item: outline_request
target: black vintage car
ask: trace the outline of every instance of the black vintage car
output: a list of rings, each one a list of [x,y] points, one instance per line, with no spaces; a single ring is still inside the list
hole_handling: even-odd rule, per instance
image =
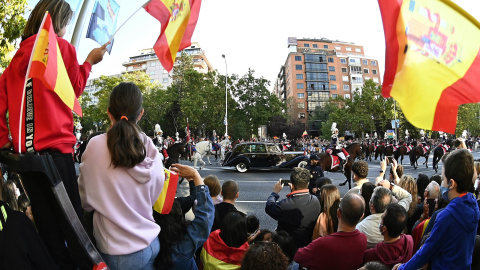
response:
[[[308,164],[309,157],[302,152],[284,152],[280,150],[279,146],[273,143],[263,143],[260,142],[256,143],[245,143],[237,144],[234,149],[226,154],[225,159],[222,166],[234,166],[238,172],[245,172],[252,167],[267,168],[281,168],[304,167]]]

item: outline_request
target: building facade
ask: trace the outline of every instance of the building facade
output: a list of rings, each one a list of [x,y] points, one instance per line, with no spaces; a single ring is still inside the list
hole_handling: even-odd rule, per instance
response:
[[[172,81],[171,75],[168,71],[164,69],[154,51],[153,48],[140,50],[138,55],[131,56],[127,62],[121,64],[126,67],[126,70],[121,73],[139,71],[143,71],[151,77],[151,82],[158,82],[165,88],[171,85]],[[213,70],[205,54],[204,50],[200,47],[198,43],[194,42],[192,45],[182,50],[193,57],[194,67],[195,70],[201,73],[206,73]],[[177,60],[180,56],[181,52],[177,52]]]
[[[345,42],[329,40],[325,38],[317,39],[298,39],[292,36],[288,40],[288,46],[290,50],[284,65],[282,66],[274,83],[274,92],[288,107],[290,118],[306,123],[317,107],[323,107],[332,98],[339,96],[350,99],[353,91],[361,91],[365,81],[371,79],[379,86],[381,82],[378,61],[365,55],[363,46]]]

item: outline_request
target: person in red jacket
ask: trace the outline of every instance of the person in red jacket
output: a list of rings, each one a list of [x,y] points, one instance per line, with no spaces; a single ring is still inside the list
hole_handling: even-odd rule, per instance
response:
[[[0,78],[0,149],[9,149],[13,146],[16,153],[31,153],[50,154],[56,165],[73,206],[82,221],[82,211],[72,154],[76,139],[73,133],[73,119],[71,110],[62,101],[55,92],[47,89],[39,79],[28,79],[26,83],[27,87],[23,116],[20,120],[20,112],[27,69],[38,31],[46,11],[50,13],[54,30],[57,35],[57,42],[70,80],[77,97],[81,95],[85,87],[92,65],[96,64],[101,61],[106,50],[108,43],[101,47],[92,50],[82,65],[78,64],[75,48],[67,41],[62,38],[66,31],[66,27],[73,14],[69,4],[63,0],[40,0],[32,11],[24,30],[20,47]],[[92,269],[93,264],[80,246],[56,202],[47,179],[41,175],[33,175],[29,177],[23,176],[23,183],[32,205],[33,213],[39,233],[55,261],[64,269]],[[19,135],[19,121],[22,121],[22,129]],[[6,112],[8,111],[9,129],[7,125]],[[18,149],[20,136],[21,149]]]

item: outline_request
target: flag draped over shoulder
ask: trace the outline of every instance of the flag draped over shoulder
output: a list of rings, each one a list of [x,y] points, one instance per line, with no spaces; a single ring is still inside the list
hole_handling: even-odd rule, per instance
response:
[[[33,48],[30,66],[30,71],[28,77],[40,79],[45,86],[45,87],[55,92],[64,103],[77,114],[82,116],[82,110],[78,101],[71,83],[61,54],[53,27],[50,14],[48,12],[45,16],[41,26],[35,43]]]
[[[161,214],[167,214],[171,211],[174,201],[177,189],[178,178],[179,178],[177,174],[170,171],[164,168],[165,174],[165,179],[163,188],[158,198],[153,207],[155,211]]]
[[[144,7],[147,12],[161,22],[161,32],[159,37],[153,47],[157,56],[165,69],[168,71],[172,70],[175,60],[177,52],[191,45],[191,40],[198,18],[201,4],[201,0],[150,0]]]
[[[480,23],[465,11],[449,0],[378,0],[382,17],[386,42],[386,63],[382,93],[384,97],[392,97],[399,102],[401,108],[408,120],[414,125],[420,128],[455,133],[458,108],[461,104],[480,102],[479,86],[476,82],[480,76]]]

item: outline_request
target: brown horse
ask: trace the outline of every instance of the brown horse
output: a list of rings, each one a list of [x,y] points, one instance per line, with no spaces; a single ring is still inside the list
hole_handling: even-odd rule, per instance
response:
[[[436,146],[433,152],[433,167],[436,173],[438,170],[438,164],[440,160],[443,156],[444,155],[444,151],[442,147],[440,146]],[[454,149],[452,140],[448,139],[444,144],[449,146],[449,149],[446,151],[448,152],[452,151]]]
[[[384,159],[383,158],[385,150],[385,146],[383,145],[378,145],[375,151],[375,160],[376,162],[378,156],[379,158],[380,161]]]
[[[375,149],[375,145],[376,144],[372,143],[368,146],[368,150],[366,154],[366,158],[370,159],[368,160],[371,161],[372,159],[373,154],[374,156]]]
[[[394,157],[397,162],[400,157],[400,164],[403,165],[403,162],[404,156],[408,154],[409,152],[407,147],[403,145],[401,145],[397,147],[396,151],[394,151]]]
[[[394,149],[393,145],[387,145],[384,150],[384,155],[387,156],[393,156]]]
[[[353,163],[357,157],[363,157],[362,149],[362,145],[358,143],[353,143],[348,146],[345,149],[350,155],[345,166],[344,174],[347,180],[339,185],[344,186],[348,181],[349,189],[351,188],[351,168]],[[332,169],[331,167],[332,161],[330,154],[326,153],[320,153],[316,154],[320,159],[318,167],[319,165],[323,171],[334,172],[338,172],[340,169],[340,165]]]
[[[425,151],[427,152],[425,154],[423,148],[422,144],[419,145],[412,149],[409,155],[411,165],[415,168],[413,169],[417,169],[418,165],[418,160],[420,157],[424,157],[425,158],[425,162],[422,164],[427,166],[425,167],[428,168],[428,160],[430,153],[431,147],[433,146],[429,145],[429,150]]]

